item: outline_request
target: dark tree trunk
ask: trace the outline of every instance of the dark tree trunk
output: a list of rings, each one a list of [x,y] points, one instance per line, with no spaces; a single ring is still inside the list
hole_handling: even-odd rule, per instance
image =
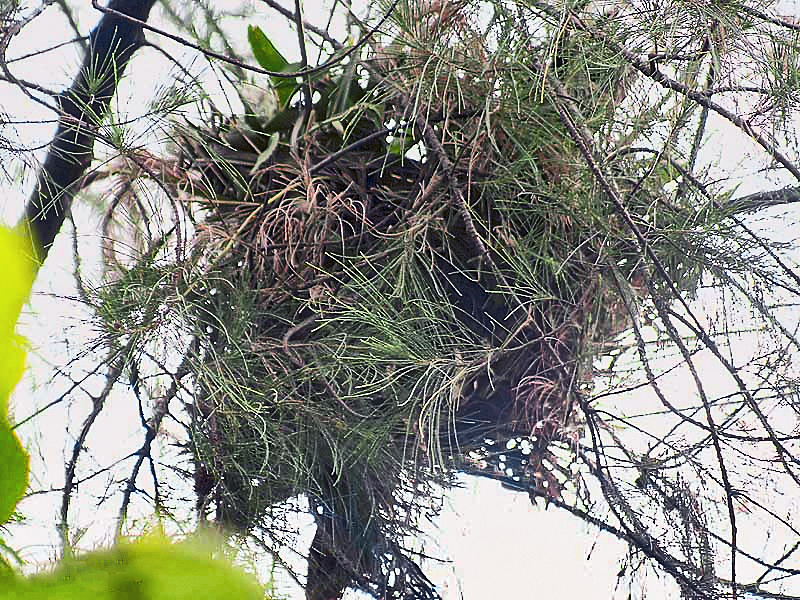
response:
[[[38,177],[37,185],[26,206],[25,217],[40,248],[40,260],[44,260],[64,220],[77,184],[91,163],[97,127],[107,111],[120,79],[133,53],[142,45],[144,38],[142,26],[113,14],[105,13],[96,28],[91,32],[89,48],[79,72],[70,87],[58,97],[60,116],[58,128]],[[145,22],[156,0],[111,0],[108,8]]]
[[[307,600],[339,600],[348,586],[351,582],[351,573],[341,565],[330,546],[330,532],[326,530],[324,524],[318,518],[317,523],[317,531],[309,549],[306,594]]]

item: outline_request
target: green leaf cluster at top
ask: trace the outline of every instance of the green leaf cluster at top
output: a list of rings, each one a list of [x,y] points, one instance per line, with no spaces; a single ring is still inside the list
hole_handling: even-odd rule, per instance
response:
[[[380,101],[370,100],[368,95],[375,85],[368,83],[364,86],[358,81],[360,74],[357,68],[357,62],[352,60],[346,63],[338,63],[330,68],[316,71],[303,79],[313,97],[312,101],[317,123],[325,123],[326,128],[331,128],[343,138],[347,138],[361,125],[368,125],[371,132],[384,127],[384,107]],[[257,119],[252,123],[257,133],[271,135],[278,132],[291,130],[299,118],[303,118],[304,107],[291,104],[296,92],[303,87],[298,77],[281,77],[271,76],[270,84],[276,95],[277,111],[266,122],[258,123]],[[290,63],[258,26],[249,25],[248,30],[248,39],[255,57],[261,66],[270,71],[290,74],[308,67],[302,63]],[[273,137],[263,145],[274,145],[277,139]],[[346,53],[347,49],[338,49],[336,54]]]

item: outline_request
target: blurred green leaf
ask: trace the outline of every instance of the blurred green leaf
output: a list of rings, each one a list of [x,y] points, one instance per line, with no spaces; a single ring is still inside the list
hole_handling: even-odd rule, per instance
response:
[[[123,543],[110,550],[93,552],[79,558],[66,560],[53,572],[26,578],[0,579],[0,599],[53,600],[118,600],[122,599],[161,600],[210,600],[234,598],[238,600],[265,600],[264,591],[253,578],[224,560],[214,557],[213,549],[196,541],[173,544],[161,536],[148,536],[132,543]]]
[[[7,522],[11,516],[17,504],[22,497],[28,485],[28,472],[29,458],[15,433],[4,419],[0,424],[0,462],[3,466],[0,470],[0,524]]]
[[[3,283],[3,292],[0,297],[0,466],[0,525],[8,521],[27,488],[29,458],[11,427],[8,418],[8,401],[11,392],[18,382],[24,369],[25,353],[23,349],[24,340],[15,334],[15,328],[21,309],[29,294],[35,274],[34,255],[29,237],[20,229],[0,228],[0,279]]]

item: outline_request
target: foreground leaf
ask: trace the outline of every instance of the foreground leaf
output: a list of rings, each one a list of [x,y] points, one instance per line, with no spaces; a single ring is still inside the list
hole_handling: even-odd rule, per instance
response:
[[[209,600],[234,598],[238,600],[263,600],[264,592],[252,577],[223,560],[213,558],[208,550],[194,543],[172,544],[160,537],[148,538],[132,543],[125,543],[111,550],[95,552],[64,563],[51,573],[31,577],[0,581],[0,600],[23,598],[27,600],[51,599],[68,600],[110,600],[123,598],[149,600]]]
[[[3,283],[4,290],[0,297],[0,466],[0,524],[7,522],[25,491],[28,483],[28,457],[8,420],[8,402],[11,391],[18,382],[23,372],[25,355],[22,346],[23,341],[14,331],[21,309],[29,294],[35,273],[34,263],[31,259],[32,251],[27,236],[19,230],[0,228],[0,279]]]

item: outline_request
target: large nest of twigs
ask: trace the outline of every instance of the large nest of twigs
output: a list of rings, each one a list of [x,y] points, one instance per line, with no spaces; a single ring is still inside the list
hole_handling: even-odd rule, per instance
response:
[[[636,311],[642,295],[667,293],[646,285],[649,264],[630,228],[593,177],[560,120],[538,69],[508,73],[485,71],[485,47],[443,45],[435,68],[423,69],[435,52],[420,49],[391,55],[385,49],[296,84],[298,89],[271,113],[218,117],[180,129],[176,180],[184,202],[196,219],[195,276],[188,277],[185,292],[197,321],[193,348],[195,484],[201,510],[240,530],[275,527],[275,507],[290,497],[306,496],[318,525],[309,565],[309,598],[332,598],[348,583],[387,597],[435,598],[436,593],[402,547],[421,510],[432,510],[430,483],[447,483],[453,473],[466,468],[498,472],[546,497],[558,498],[570,480],[569,454],[554,451],[577,443],[581,435],[582,389],[589,384],[591,361]],[[682,202],[693,203],[690,193],[659,205],[660,190],[638,165],[636,155],[620,153],[604,160],[653,251],[685,291],[696,283],[695,249],[684,237],[676,254],[670,235],[686,226]],[[588,40],[570,41],[580,47],[581,65],[571,68],[566,41],[551,72],[573,91],[564,103],[602,122],[612,98],[621,101],[629,74],[601,52],[593,59]],[[458,70],[440,57],[444,52],[459,53]],[[533,57],[539,55],[527,40],[519,44]]]

